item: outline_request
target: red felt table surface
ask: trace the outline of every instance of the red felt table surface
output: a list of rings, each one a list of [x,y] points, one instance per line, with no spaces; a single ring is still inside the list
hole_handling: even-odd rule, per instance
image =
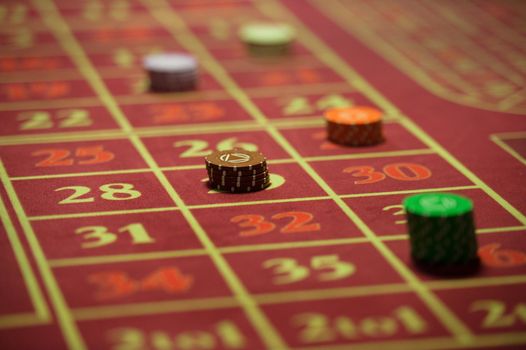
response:
[[[524,349],[526,345],[526,63],[526,5],[520,1],[253,0],[147,0],[106,1],[3,1],[0,8],[0,349],[146,349],[160,350],[273,349]],[[402,199],[410,194],[435,191],[450,192],[470,197],[474,203],[481,270],[466,277],[436,277],[417,270],[411,261]],[[245,194],[221,194],[207,188],[204,158],[212,150],[234,147],[261,151],[266,155],[273,185],[264,191]],[[322,114],[327,107],[368,105],[383,110],[385,142],[374,147],[346,148],[327,142]],[[192,52],[201,62],[198,91],[174,94],[152,94],[140,61],[145,54],[161,51]],[[297,36],[286,57],[262,58],[250,56],[236,34],[241,25],[253,20],[286,22],[295,27]]]

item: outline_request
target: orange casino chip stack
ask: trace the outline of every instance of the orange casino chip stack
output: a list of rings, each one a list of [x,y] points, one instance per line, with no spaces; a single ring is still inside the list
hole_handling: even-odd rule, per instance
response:
[[[382,112],[376,108],[363,106],[350,107],[334,108],[325,111],[325,118],[327,122],[327,131],[328,139],[335,143],[348,146],[369,146],[378,144],[384,141],[382,130]]]

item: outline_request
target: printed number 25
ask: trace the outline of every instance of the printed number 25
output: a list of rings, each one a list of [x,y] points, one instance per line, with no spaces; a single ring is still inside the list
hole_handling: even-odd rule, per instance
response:
[[[75,164],[76,158],[88,158],[83,160],[77,160],[77,164],[82,165],[90,165],[104,163],[113,160],[115,156],[114,153],[104,150],[104,146],[87,147],[80,147],[75,149],[75,158],[70,158],[72,152],[66,149],[42,149],[32,152],[32,156],[43,156],[47,155],[47,157],[34,165],[37,167],[71,166]]]

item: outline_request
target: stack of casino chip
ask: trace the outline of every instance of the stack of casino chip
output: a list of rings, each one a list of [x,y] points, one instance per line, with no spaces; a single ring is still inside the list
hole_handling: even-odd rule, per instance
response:
[[[258,191],[267,188],[270,184],[270,178],[265,157],[261,153],[248,151],[238,148],[234,149],[214,152],[205,158],[206,166],[209,178],[209,186],[214,189],[227,192],[238,193],[242,193]]]
[[[192,55],[184,53],[161,53],[159,54],[152,54],[145,57],[143,61],[144,69],[148,72],[150,83],[150,89],[155,92],[176,92],[192,90],[197,86],[198,70],[198,65],[197,61]]]
[[[410,196],[406,198],[403,203],[407,215],[412,259],[416,266],[426,271],[437,274],[462,274],[474,272],[479,267],[479,259],[477,253],[477,244],[473,214],[473,204],[471,200],[465,197],[454,194],[442,193],[428,193]]]
[[[276,23],[254,22],[242,26],[239,31],[239,37],[246,45],[249,52],[250,53],[255,56],[277,56],[286,54],[289,50],[290,44],[294,40],[295,36],[294,28],[287,24],[283,23]]]
[[[384,141],[382,130],[382,112],[376,108],[363,106],[357,106],[353,107],[348,107],[334,108],[327,110],[324,114],[327,125],[327,131],[328,139],[333,142],[341,145],[350,146],[369,146],[378,144]]]

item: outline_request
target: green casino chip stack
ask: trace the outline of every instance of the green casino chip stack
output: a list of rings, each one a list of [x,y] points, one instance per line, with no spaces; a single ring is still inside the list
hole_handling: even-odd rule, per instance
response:
[[[290,45],[295,37],[295,31],[293,27],[285,23],[276,23],[254,22],[243,25],[240,29],[239,34],[240,39],[245,43],[250,53],[254,56],[278,56],[286,54],[289,50]]]
[[[477,254],[477,244],[473,214],[473,204],[470,199],[455,194],[443,193],[427,193],[410,196],[406,198],[403,203],[407,215],[411,249],[411,255],[414,262],[418,267],[429,272],[439,274],[464,274],[473,272],[479,267],[479,260]]]

